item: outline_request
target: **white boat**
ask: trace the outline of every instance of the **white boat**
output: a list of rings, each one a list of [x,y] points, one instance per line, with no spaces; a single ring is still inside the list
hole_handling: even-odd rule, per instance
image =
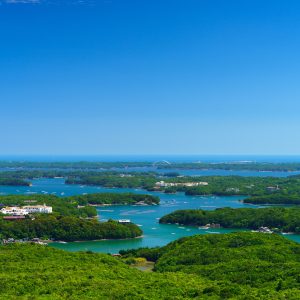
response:
[[[117,221],[119,222],[117,223],[131,223],[131,220],[129,219],[121,219]]]

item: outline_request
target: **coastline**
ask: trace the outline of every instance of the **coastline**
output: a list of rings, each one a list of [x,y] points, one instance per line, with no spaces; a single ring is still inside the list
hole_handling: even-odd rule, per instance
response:
[[[68,243],[77,243],[88,242],[92,242],[109,241],[115,241],[130,240],[144,238],[144,235],[141,235],[141,236],[130,238],[113,239],[106,239],[88,240],[84,240],[68,241],[68,242],[60,240],[58,241],[52,241],[54,240],[46,241],[42,241],[49,244],[54,243],[59,243],[63,244]]]

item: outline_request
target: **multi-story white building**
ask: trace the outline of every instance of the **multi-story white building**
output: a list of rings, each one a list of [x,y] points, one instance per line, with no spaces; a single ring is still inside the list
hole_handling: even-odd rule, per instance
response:
[[[2,214],[16,216],[22,216],[27,215],[33,213],[43,213],[45,214],[52,213],[52,207],[44,205],[27,206],[21,207],[6,207],[1,209],[0,211]]]
[[[2,214],[16,216],[23,216],[28,214],[28,211],[22,208],[16,207],[4,207],[6,208],[2,208],[0,211]]]
[[[52,207],[48,206],[47,207],[44,203],[44,205],[27,206],[24,206],[23,209],[24,209],[29,213],[44,213],[49,214],[47,213],[52,213]]]
[[[172,187],[183,186],[187,187],[202,186],[207,186],[208,184],[208,182],[189,182],[177,183],[171,182],[159,181],[161,182],[156,182],[155,186],[156,185],[158,187]]]

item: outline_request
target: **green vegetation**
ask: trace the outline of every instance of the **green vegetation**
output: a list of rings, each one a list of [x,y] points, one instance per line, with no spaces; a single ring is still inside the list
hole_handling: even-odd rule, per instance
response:
[[[210,170],[212,169],[217,170],[225,170],[246,171],[280,171],[278,172],[300,171],[300,162],[293,162],[277,163],[259,162],[232,162],[216,163],[206,162],[208,163],[202,162],[191,162],[187,163],[173,163],[170,165],[159,165],[158,168],[163,169],[187,169]]]
[[[75,216],[84,218],[97,216],[97,212],[95,208],[88,206],[82,207],[78,207],[78,202],[74,198],[70,197],[62,197],[62,198],[52,195],[41,195],[36,194],[32,195],[16,195],[0,196],[0,206],[16,206],[37,205],[41,205],[45,204],[49,206],[52,206],[54,215],[67,216]]]
[[[183,182],[191,181],[196,182],[202,181],[208,183],[208,185],[202,185],[194,187],[175,187],[176,190],[185,191],[187,195],[218,195],[222,196],[231,195],[239,195],[254,196],[278,193],[287,192],[291,193],[292,192],[300,193],[300,185],[299,187],[300,180],[293,178],[258,177],[227,176],[204,176],[202,177],[184,177],[176,180],[172,179],[172,181]],[[171,182],[171,179],[167,180]]]
[[[33,219],[28,216],[25,220],[9,221],[3,219],[3,215],[0,215],[0,239],[15,238],[15,239],[40,238],[69,241],[82,240],[114,239],[132,238],[143,235],[139,227],[133,224],[122,224],[112,221],[101,223],[96,219],[86,219],[97,216],[96,209],[88,204],[97,202],[100,203],[124,203],[124,201],[137,201],[144,200],[145,202],[160,201],[157,198],[145,195],[139,195],[121,194],[119,199],[119,194],[93,194],[91,195],[64,197],[61,198],[53,195],[20,195],[0,196],[0,202],[2,206],[17,206],[45,204],[53,207],[53,214],[48,215],[44,214],[36,215]]]
[[[114,299],[118,300],[163,299],[190,299],[202,294],[206,287],[213,288],[215,284],[198,278],[194,276],[188,276],[181,274],[163,274],[145,273],[129,267],[120,261],[106,254],[82,253],[70,253],[48,247],[32,245],[16,245],[5,246],[0,248],[1,280],[0,299],[7,299]]]
[[[93,194],[80,195],[65,197],[60,197],[53,195],[41,195],[37,194],[31,195],[16,195],[0,196],[0,206],[14,206],[37,205],[41,205],[45,204],[53,207],[54,214],[65,216],[92,217],[97,216],[97,212],[95,208],[89,205],[116,204],[122,205],[129,204],[144,204],[148,205],[159,204],[160,198],[150,195],[126,193],[97,193]]]
[[[125,224],[121,224],[115,221],[110,221],[101,223],[97,220],[88,220],[70,216],[66,217],[59,217],[51,215],[42,215],[32,220],[29,218],[12,222],[0,219],[0,239],[6,239],[10,238],[19,239],[30,239],[35,238],[50,239],[68,241],[112,239],[134,238],[142,235],[142,232],[137,225],[131,223]]]
[[[260,205],[274,204],[281,205],[299,205],[300,203],[300,193],[295,194],[277,193],[275,194],[269,195],[255,196],[247,198],[243,200],[244,203],[248,203]]]
[[[175,172],[170,172],[160,175],[156,173],[149,172],[137,173],[120,173],[113,171],[100,172],[84,170],[74,170],[64,171],[51,169],[53,170],[29,170],[13,171],[0,173],[0,183],[13,184],[24,184],[29,185],[28,179],[32,179],[38,177],[46,177],[51,178],[63,176],[66,180],[66,184],[76,184],[97,185],[109,188],[140,188],[152,191],[159,191],[169,193],[183,192],[187,195],[215,195],[224,196],[239,195],[248,196],[245,203],[262,204],[300,204],[300,176],[293,176],[285,178],[267,177],[220,176],[200,176],[196,177],[188,176],[180,176]],[[186,183],[197,183],[206,181],[208,185],[188,186],[183,185]],[[103,203],[99,200],[92,204],[110,204],[106,199]],[[159,186],[155,184],[160,181],[164,181],[166,186]],[[135,203],[130,199],[128,203]],[[116,199],[116,201],[127,202]],[[115,203],[115,199],[111,202]]]
[[[30,186],[30,182],[27,181],[22,179],[6,177],[2,176],[0,176],[0,186],[6,185],[7,186]]]
[[[177,223],[185,225],[198,226],[202,226],[213,223],[218,224],[225,228],[236,228],[257,229],[262,226],[271,228],[272,229],[284,232],[293,232],[300,233],[300,208],[269,207],[271,208],[259,208],[255,209],[251,208],[240,208],[236,209],[230,208],[220,208],[212,211],[202,210],[177,210],[161,218],[159,222],[164,224],[168,223],[175,224]]]
[[[79,177],[73,177],[69,176],[66,181],[66,184],[80,184],[95,185],[107,187],[128,188],[143,188],[145,189],[152,188],[157,180],[155,175],[149,175],[149,173],[143,174],[138,173],[136,174],[129,173],[131,174],[105,173],[92,174],[86,173],[88,174],[83,174]]]
[[[210,176],[206,177],[185,177],[173,179],[169,178],[166,182],[186,182],[191,181],[196,182],[203,181],[208,183],[208,185],[202,185],[193,187],[175,186],[160,189],[166,192],[179,192],[177,191],[185,192],[186,195],[214,195],[225,196],[238,195],[249,196],[244,201],[245,203],[260,204],[300,204],[300,177],[296,176],[285,178],[263,177],[252,177],[230,176]]]
[[[231,176],[204,176],[194,177],[188,176],[176,177],[171,174],[167,176],[160,176],[156,174],[144,173],[125,174],[113,173],[101,173],[96,174],[88,173],[77,176],[69,176],[65,183],[72,184],[77,184],[98,185],[106,187],[131,188],[141,188],[151,190],[157,190],[168,193],[177,192],[184,192],[188,195],[214,195],[227,196],[234,195],[257,196],[273,195],[294,196],[300,196],[300,178],[296,177],[281,178],[269,177],[253,177]],[[199,182],[207,182],[207,185],[189,186],[184,186],[184,183],[196,183]],[[166,186],[156,186],[157,181],[164,181]]]
[[[0,276],[1,282],[0,299],[98,299],[135,300],[158,299],[166,300],[177,299],[299,299],[299,245],[276,237],[255,234],[251,235],[198,236],[179,240],[165,247],[155,266],[157,272],[143,272],[128,266],[120,260],[104,254],[66,252],[43,246],[26,244],[13,244],[0,247]],[[275,244],[279,251],[273,251]]]
[[[298,162],[275,163],[259,162],[226,162],[222,163],[202,162],[187,162],[164,164],[159,163],[155,164],[152,162],[102,162],[98,161],[90,162],[86,161],[76,162],[40,162],[18,161],[0,161],[0,168],[5,168],[12,169],[16,168],[33,169],[59,169],[63,170],[67,169],[80,170],[86,169],[95,170],[99,169],[130,168],[145,168],[174,169],[192,169],[205,170],[209,169],[222,170],[237,170],[260,171],[300,171],[300,163]]]
[[[74,196],[67,198],[78,202],[79,205],[88,205],[86,204],[95,205],[104,205],[102,204],[111,205],[131,205],[136,204],[155,205],[159,204],[160,200],[159,198],[151,195],[140,194],[126,193],[97,193],[95,194],[90,194]]]
[[[218,235],[198,235],[191,237],[182,238],[163,247],[159,248],[147,248],[135,250],[123,251],[120,253],[127,259],[130,257],[143,257],[155,261],[155,271],[165,274],[169,272],[183,272],[189,274],[194,274],[217,283],[224,282],[228,282],[227,286],[227,290],[222,292],[222,299],[234,297],[238,294],[246,287],[251,287],[251,290],[259,289],[260,295],[256,299],[270,298],[271,299],[295,299],[299,298],[300,284],[299,276],[300,268],[300,245],[286,239],[278,235],[269,234],[249,233],[237,233]],[[211,296],[214,295],[214,289],[208,289]],[[243,295],[242,299],[252,299],[249,293],[248,297]]]
[[[0,168],[7,168],[12,169],[16,168],[35,169],[63,169],[61,170],[68,169],[80,170],[87,169],[103,169],[122,168],[135,167],[133,168],[140,167],[151,167],[153,163],[149,162],[101,162],[93,161],[95,162],[90,161],[64,162],[41,162],[19,161],[0,161]]]

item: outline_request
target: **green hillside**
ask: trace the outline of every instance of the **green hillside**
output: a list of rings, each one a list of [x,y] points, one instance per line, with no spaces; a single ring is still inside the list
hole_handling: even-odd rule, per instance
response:
[[[259,290],[261,294],[268,293],[278,293],[272,297],[275,299],[281,292],[288,293],[292,292],[300,298],[300,245],[294,242],[288,240],[278,235],[272,235],[247,232],[249,233],[237,233],[218,235],[199,235],[182,238],[163,247],[159,248],[131,250],[121,252],[126,257],[144,257],[155,262],[155,271],[160,273],[173,272],[183,272],[189,274],[194,274],[217,283],[224,282],[228,282],[228,290],[227,297],[233,297],[236,293],[238,294],[245,288],[249,288],[253,291]],[[290,295],[288,299],[296,299]]]
[[[227,287],[222,286],[218,287],[215,283],[202,279],[197,276],[172,273],[167,274],[147,273],[129,267],[119,260],[108,255],[89,253],[70,253],[44,246],[15,244],[0,247],[0,299],[121,299],[191,299],[206,296],[207,290],[213,290],[215,295],[219,300],[219,294]]]

